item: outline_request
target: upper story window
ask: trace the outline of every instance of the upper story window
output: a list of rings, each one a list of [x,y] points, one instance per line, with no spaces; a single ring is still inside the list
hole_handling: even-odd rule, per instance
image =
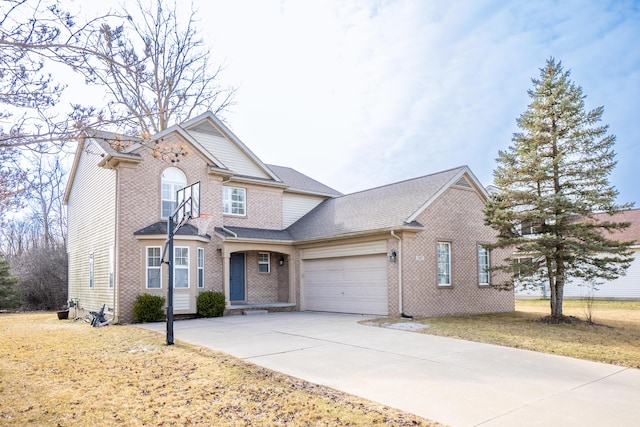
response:
[[[187,182],[186,176],[180,169],[173,167],[169,167],[163,171],[161,182],[161,217],[166,220],[176,207],[176,191],[186,186]]]
[[[223,214],[238,215],[242,216],[246,215],[246,189],[242,188],[232,187],[223,187]]]

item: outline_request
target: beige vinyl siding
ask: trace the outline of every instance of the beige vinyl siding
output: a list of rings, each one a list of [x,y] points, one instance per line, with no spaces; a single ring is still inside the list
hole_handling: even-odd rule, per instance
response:
[[[284,230],[310,211],[323,201],[326,198],[305,195],[285,193],[283,196],[283,222],[282,226]]]
[[[386,241],[382,240],[381,241],[377,241],[357,243],[319,247],[306,249],[301,250],[301,259],[314,259],[339,257],[378,254],[381,253],[386,253]]]
[[[95,310],[106,304],[105,310],[114,307],[114,288],[109,288],[109,253],[115,245],[115,203],[116,171],[104,169],[95,166],[102,158],[98,153],[102,151],[97,145],[88,141],[81,155],[72,189],[69,196],[67,208],[68,227],[69,279],[69,298],[77,298],[80,307],[90,310]],[[94,253],[94,288],[89,288],[89,261],[90,253]]]
[[[190,135],[195,139],[208,151],[222,162],[228,168],[236,174],[254,177],[270,179],[271,178],[242,151],[237,145],[225,138],[206,133],[190,131]]]

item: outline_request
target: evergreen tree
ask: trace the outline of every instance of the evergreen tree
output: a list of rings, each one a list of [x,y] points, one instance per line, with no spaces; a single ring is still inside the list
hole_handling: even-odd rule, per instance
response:
[[[18,280],[12,277],[11,278],[9,263],[3,256],[0,256],[0,308],[14,308],[19,305],[19,297],[15,286]]]
[[[570,72],[564,71],[561,63],[551,58],[540,71],[540,77],[532,80],[533,88],[527,91],[531,100],[527,110],[516,120],[521,132],[514,134],[511,146],[505,151],[500,151],[494,175],[495,184],[500,190],[489,202],[485,211],[485,222],[499,232],[496,247],[515,249],[514,254],[496,269],[511,273],[503,286],[512,287],[516,283],[525,287],[547,281],[550,289],[551,317],[558,319],[563,317],[562,303],[565,283],[573,278],[595,283],[613,279],[624,273],[632,259],[629,247],[632,242],[621,242],[609,238],[609,232],[626,228],[630,224],[596,220],[594,212],[616,213],[631,206],[615,204],[617,192],[607,179],[616,164],[613,148],[615,136],[608,134],[608,126],[599,124],[604,107],[585,112],[583,89],[569,80]]]

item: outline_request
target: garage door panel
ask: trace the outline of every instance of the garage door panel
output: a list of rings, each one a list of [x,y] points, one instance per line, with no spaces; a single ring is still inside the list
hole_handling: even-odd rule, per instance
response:
[[[339,258],[304,260],[305,280],[305,308],[309,310],[384,315],[388,314],[388,293],[386,275],[387,262],[385,254],[357,256]]]

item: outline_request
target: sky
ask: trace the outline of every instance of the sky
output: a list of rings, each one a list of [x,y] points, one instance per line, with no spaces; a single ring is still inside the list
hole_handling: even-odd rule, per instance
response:
[[[640,118],[640,1],[569,0],[505,1],[480,0],[458,1],[432,0],[306,0],[192,0],[198,13],[200,33],[210,47],[213,61],[226,64],[220,84],[237,87],[235,103],[223,116],[229,128],[265,163],[291,167],[345,194],[441,171],[467,164],[483,185],[491,185],[498,151],[510,147],[512,134],[518,131],[516,120],[527,108],[532,81],[551,56],[560,61],[584,92],[588,110],[604,105],[602,121],[618,139],[615,146],[618,164],[609,181],[620,191],[618,203],[640,202],[640,188],[637,170],[640,160],[637,122]]]

